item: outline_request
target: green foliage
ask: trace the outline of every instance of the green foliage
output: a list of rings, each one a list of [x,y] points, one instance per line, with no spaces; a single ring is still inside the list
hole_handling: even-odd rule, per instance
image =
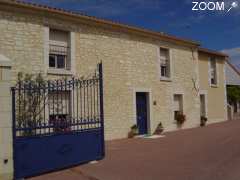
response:
[[[138,134],[139,133],[139,129],[137,125],[135,123],[131,128],[131,132],[133,135],[134,136]]]
[[[181,112],[179,112],[178,114],[177,112],[176,119],[178,125],[182,125],[186,120],[186,116]]]
[[[30,130],[24,131],[23,134],[26,135],[30,135],[34,132],[32,132],[31,128],[33,128],[43,120],[42,113],[44,109],[44,98],[46,98],[45,92],[43,88],[46,84],[46,82],[40,73],[36,75],[19,73],[18,74],[16,96],[16,119],[19,127],[29,127]]]
[[[132,127],[131,125],[131,129],[134,130],[138,129],[138,127],[135,123]]]
[[[228,99],[231,101],[229,102],[233,102],[240,101],[240,87],[238,86],[228,86],[227,89],[227,93]]]
[[[161,122],[160,122],[157,127],[154,133],[155,134],[159,135],[160,134],[164,131],[164,128]]]

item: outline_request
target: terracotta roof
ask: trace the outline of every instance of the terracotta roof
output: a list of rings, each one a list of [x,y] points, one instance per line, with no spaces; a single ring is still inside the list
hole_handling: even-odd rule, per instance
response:
[[[210,54],[214,54],[215,55],[224,57],[228,58],[230,56],[226,54],[218,51],[208,49],[204,48],[201,48],[201,46],[198,50],[198,51]]]
[[[14,5],[21,8],[27,8],[36,10],[41,11],[46,11],[50,13],[60,14],[65,16],[69,16],[82,19],[83,20],[87,20],[96,23],[113,27],[118,28],[121,30],[130,31],[135,33],[139,33],[146,36],[156,37],[176,42],[180,42],[193,46],[197,46],[201,45],[198,42],[169,35],[162,32],[157,32],[145,29],[132,26],[119,23],[91,16],[86,15],[86,14],[69,11],[64,9],[51,7],[34,3],[25,2],[17,0],[0,0],[0,4],[13,5]]]

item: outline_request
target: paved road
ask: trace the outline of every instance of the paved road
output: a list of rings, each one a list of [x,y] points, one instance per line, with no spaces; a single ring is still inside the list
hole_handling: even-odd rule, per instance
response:
[[[240,120],[238,121],[231,121],[210,125],[206,127],[167,133],[165,138],[153,139],[133,139],[112,141],[107,143],[107,154],[104,160],[96,164],[88,164],[59,172],[46,175],[34,178],[31,180],[161,180],[240,180]]]

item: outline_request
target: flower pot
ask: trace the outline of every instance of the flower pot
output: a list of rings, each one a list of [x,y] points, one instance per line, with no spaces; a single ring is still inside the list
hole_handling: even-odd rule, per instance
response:
[[[202,127],[206,125],[207,119],[208,121],[207,117],[203,116],[201,116],[200,123],[201,128]]]
[[[184,114],[180,113],[178,115],[177,113],[176,119],[178,127],[179,126],[181,126],[186,120],[186,116]]]
[[[140,133],[139,132],[137,125],[133,125],[131,128],[130,132],[128,133],[128,137],[131,138],[132,138]]]

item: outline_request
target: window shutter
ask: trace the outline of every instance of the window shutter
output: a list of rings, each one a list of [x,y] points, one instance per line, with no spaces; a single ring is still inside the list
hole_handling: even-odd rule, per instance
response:
[[[216,74],[216,78],[215,76],[216,80],[216,85],[218,85],[219,81],[218,83],[219,79],[219,77],[218,79],[219,75],[218,64],[216,60],[216,66],[215,64],[216,70],[215,68]]]
[[[171,78],[170,77],[170,68],[171,70],[170,65],[170,50],[166,48],[160,48],[160,59],[161,71],[164,69],[164,72],[161,72],[161,75],[163,77]]]
[[[208,62],[208,77],[209,85],[211,85],[211,64],[210,63],[211,59],[209,57]]]
[[[180,99],[179,95],[174,95],[174,108],[173,106],[174,110],[175,111],[180,111]]]
[[[50,43],[56,45],[63,46],[67,47],[69,43],[69,32],[65,31],[67,32],[64,31],[52,29],[50,29],[50,35],[49,40],[50,38]]]
[[[161,48],[160,49],[160,57],[161,63],[166,65],[169,57],[169,51],[167,49]]]

